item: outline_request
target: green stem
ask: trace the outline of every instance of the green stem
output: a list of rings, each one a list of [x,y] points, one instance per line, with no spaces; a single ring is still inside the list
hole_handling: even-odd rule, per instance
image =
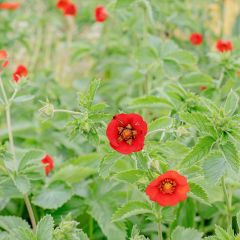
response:
[[[93,219],[90,215],[89,217],[89,239],[92,240],[93,238]]]
[[[158,240],[163,240],[162,231],[161,215],[161,207],[158,206],[160,205],[156,205],[155,212],[156,212],[157,220],[157,224],[158,236]]]
[[[31,203],[29,199],[28,195],[24,195],[24,199],[28,212],[31,222],[33,230],[34,232],[36,229],[36,222],[32,207]]]
[[[225,203],[226,203],[227,213],[227,222],[228,226],[232,226],[232,220],[231,207],[232,209],[231,204],[231,194],[228,193],[224,177],[223,176],[221,180],[224,197]]]
[[[5,103],[5,108],[6,118],[8,133],[10,148],[11,154],[12,152],[15,168],[17,168],[17,162],[16,158],[14,142],[13,135],[12,127],[11,122],[11,103],[8,99],[1,77],[0,78],[0,86],[1,90]],[[28,195],[23,195],[24,199],[29,215],[34,232],[36,228],[36,222],[32,208]],[[15,91],[11,99],[12,101],[16,93],[15,92],[17,91]]]

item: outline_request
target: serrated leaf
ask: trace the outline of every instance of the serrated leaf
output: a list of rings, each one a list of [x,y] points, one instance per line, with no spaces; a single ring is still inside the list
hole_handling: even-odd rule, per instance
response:
[[[210,135],[215,138],[217,135],[217,133],[213,125],[207,116],[206,116],[202,113],[197,112],[194,112],[190,113],[180,113],[180,118],[187,123],[196,127],[199,132],[204,133]]]
[[[220,148],[222,152],[224,158],[228,164],[229,164],[233,171],[238,172],[239,168],[239,158],[237,150],[235,146],[232,142],[228,142],[220,146]]]
[[[18,169],[21,170],[25,168],[28,164],[32,164],[35,163],[40,162],[40,161],[44,156],[45,155],[44,151],[35,149],[31,150],[25,153],[23,157],[21,159],[19,163]]]
[[[152,210],[149,204],[142,202],[136,201],[132,201],[134,202],[129,202],[127,203],[116,211],[113,216],[112,219],[113,222],[120,221],[121,221],[132,216],[134,216],[140,214],[144,214],[148,213],[151,214],[152,212]]]
[[[36,232],[37,238],[37,240],[52,240],[53,238],[53,231],[54,223],[53,219],[50,215],[46,215],[48,216],[43,217],[40,221],[37,226]]]
[[[228,95],[224,106],[224,111],[226,115],[231,116],[234,114],[237,109],[239,101],[239,96],[232,90],[231,90]]]
[[[176,214],[175,210],[177,210],[172,207],[164,207],[162,210],[162,216],[163,222],[167,223],[171,223],[175,221],[174,220],[176,219]]]
[[[31,188],[31,184],[29,180],[29,179],[24,176],[16,176],[15,181],[16,182],[14,182],[17,188],[23,195],[27,194],[30,190]]]
[[[171,240],[185,240],[189,239],[194,240],[201,240],[201,239],[203,235],[202,233],[194,229],[186,228],[185,228],[178,226],[173,232],[171,238]]]
[[[23,228],[30,229],[30,227],[28,223],[26,221],[19,217],[11,216],[0,216],[0,225],[1,229],[3,229],[8,232],[11,232],[13,229],[21,227]]]
[[[205,157],[206,157],[215,141],[212,137],[208,136],[207,136],[199,139],[198,143],[197,143],[183,160],[182,162],[183,166],[185,163],[186,165],[188,164],[189,166],[197,163]]]
[[[123,171],[113,175],[113,178],[117,180],[123,181],[129,183],[134,183],[143,178],[146,176],[146,171],[142,170],[133,169],[131,170]]]
[[[234,240],[234,237],[232,236],[228,233],[222,228],[220,226],[216,226],[215,228],[215,232],[217,237],[222,240]]]
[[[159,118],[154,120],[149,124],[148,129],[149,132],[152,131],[159,129],[171,127],[173,123],[173,119],[169,117],[161,117]]]
[[[16,228],[12,230],[10,234],[10,239],[8,240],[13,240],[11,239],[18,240],[37,240],[37,239],[35,235],[32,230],[26,228],[20,227],[18,228]]]
[[[69,200],[72,196],[73,192],[72,193],[72,189],[70,186],[63,182],[58,181],[53,183],[52,183],[48,186],[43,188],[38,194],[33,197],[32,202],[34,205],[42,207],[44,209],[56,209],[60,207]]]
[[[112,152],[114,153],[110,153],[104,156],[100,163],[99,170],[99,175],[103,177],[104,178],[108,177],[112,168],[117,161],[123,157],[123,155],[121,155],[118,153],[116,152]]]
[[[207,192],[205,191],[203,187],[198,184],[194,182],[189,182],[190,190],[191,192],[196,198],[204,203],[207,203],[207,205],[209,201]]]
[[[222,154],[218,152],[213,152],[215,153],[210,154],[204,159],[203,166],[204,175],[205,175],[207,181],[211,184],[217,184],[217,183],[224,174],[226,170],[226,162]]]

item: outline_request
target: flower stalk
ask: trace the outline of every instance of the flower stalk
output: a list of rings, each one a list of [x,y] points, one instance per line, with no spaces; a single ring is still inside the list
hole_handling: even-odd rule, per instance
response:
[[[232,216],[231,211],[232,205],[231,194],[229,194],[229,193],[226,186],[225,179],[226,178],[222,177],[221,182],[223,191],[224,199],[226,204],[227,214],[226,213],[227,217],[227,224],[228,226],[232,226]]]
[[[3,97],[4,98],[5,108],[6,119],[8,134],[10,148],[11,154],[12,152],[14,163],[15,169],[16,171],[17,166],[17,162],[16,158],[14,141],[12,128],[11,119],[11,104],[17,92],[17,90],[15,90],[13,96],[9,99],[8,99],[2,80],[1,76],[0,78],[0,86]],[[27,194],[23,196],[28,212],[32,226],[34,232],[36,228],[36,222],[31,203]]]

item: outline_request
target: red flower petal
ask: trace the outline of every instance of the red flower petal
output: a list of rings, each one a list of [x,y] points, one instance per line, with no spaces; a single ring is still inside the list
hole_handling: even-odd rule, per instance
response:
[[[20,3],[14,2],[2,2],[4,3],[0,3],[0,9],[7,10],[14,10],[20,7]]]
[[[0,50],[0,61],[6,59],[7,57],[7,52],[4,50]]]
[[[145,136],[147,133],[147,125],[140,115],[132,113],[130,114],[121,113],[123,114],[119,114],[115,115],[109,124],[106,130],[106,134],[109,140],[110,144],[111,147],[117,151],[123,154],[129,154],[133,152],[137,152],[142,150],[144,146],[144,142]],[[130,135],[126,137],[122,134],[126,133],[126,130]]]
[[[45,172],[47,176],[54,167],[54,163],[53,159],[50,155],[46,155],[41,161],[45,166]]]
[[[75,16],[77,13],[77,9],[75,5],[76,4],[70,3],[69,3],[64,7],[63,11],[64,9],[64,15],[67,16]]]
[[[203,36],[199,33],[192,33],[189,38],[189,41],[194,45],[198,45],[202,44],[203,40]]]
[[[150,183],[146,189],[146,194],[149,196],[150,200],[157,202],[160,205],[164,207],[165,206],[173,206],[186,199],[187,198],[187,194],[190,190],[186,177],[182,176],[178,172],[174,171],[167,171],[167,172],[161,175],[155,179],[151,182]]]
[[[13,74],[13,79],[16,83],[17,82],[21,79],[19,78],[26,77],[28,75],[28,71],[26,67],[23,65],[19,65],[16,70]]]
[[[57,8],[64,10],[66,7],[70,2],[70,0],[59,0],[56,5]]]
[[[108,13],[104,7],[105,6],[98,6],[97,8],[96,6],[95,13],[95,20],[98,22],[104,22],[108,17]]]
[[[219,40],[218,40],[216,44],[216,49],[220,52],[224,52],[231,51],[233,50],[233,46],[231,41]]]

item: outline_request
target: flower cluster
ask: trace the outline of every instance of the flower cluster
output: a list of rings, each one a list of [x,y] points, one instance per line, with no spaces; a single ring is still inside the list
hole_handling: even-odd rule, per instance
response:
[[[233,50],[233,46],[231,41],[225,40],[218,40],[216,43],[216,47],[217,51],[222,52],[220,53],[224,52],[231,51]],[[189,38],[189,42],[190,41],[192,45],[201,45],[203,42],[203,35],[199,33],[192,33]]]
[[[23,65],[18,65],[16,69],[13,74],[12,78],[17,84],[21,78],[26,77],[27,77],[28,73],[28,69]],[[2,70],[2,69],[7,67],[9,63],[8,56],[7,52],[4,50],[0,50],[0,74]]]
[[[69,0],[59,0],[57,3],[57,8],[61,10],[65,16],[76,16],[77,12],[77,8],[76,5]]]
[[[106,130],[106,134],[108,138],[111,147],[115,150],[123,154],[130,154],[134,152],[138,152],[142,150],[144,146],[145,137],[147,133],[147,124],[139,114],[133,113],[128,114],[122,113],[114,116],[108,125]],[[152,181],[146,189],[146,193],[152,201],[156,202],[163,207],[168,206],[173,206],[187,198],[187,194],[190,190],[186,178],[175,171],[168,171]]]

